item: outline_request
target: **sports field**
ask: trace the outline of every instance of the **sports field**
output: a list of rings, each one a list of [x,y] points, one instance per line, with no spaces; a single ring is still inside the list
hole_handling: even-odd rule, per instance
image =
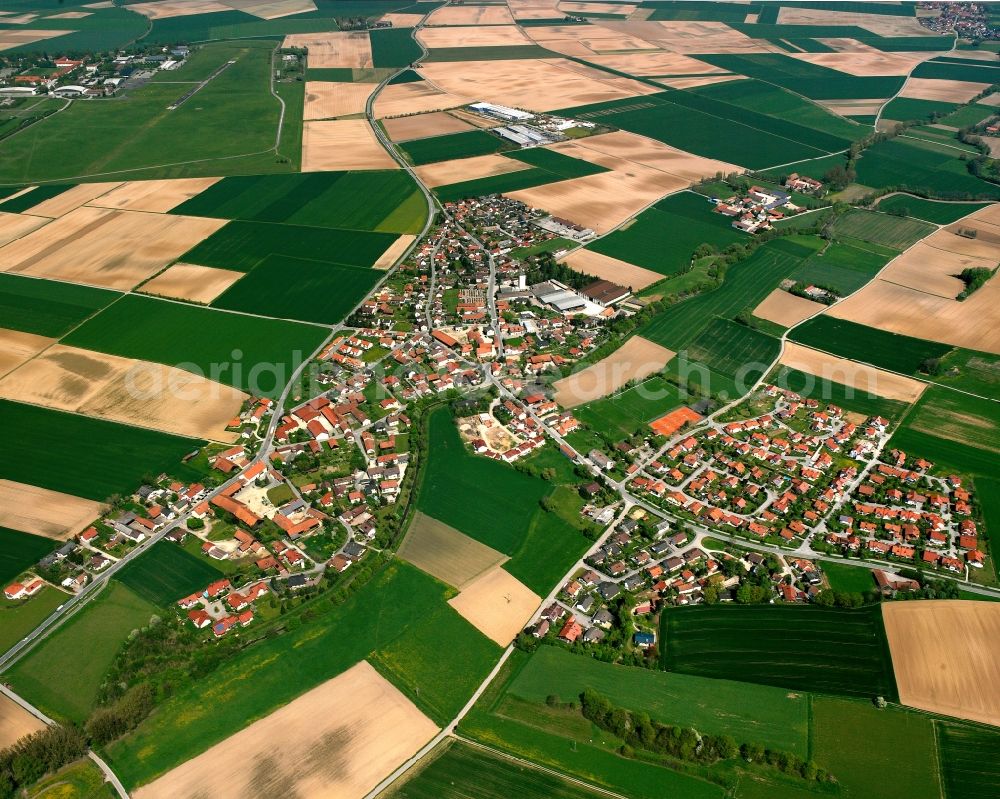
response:
[[[400,784],[389,791],[388,796],[398,799],[465,799],[473,796],[477,799],[509,799],[513,796],[523,799],[597,799],[605,794],[584,788],[548,773],[457,740],[451,740],[443,743],[425,759],[424,763]]]
[[[0,317],[3,327],[43,336],[58,337],[119,297],[116,292],[63,282],[29,278],[0,272]]]
[[[968,725],[939,720],[935,724],[940,755],[943,788],[947,799],[976,799],[997,794],[1000,790],[1000,732],[985,727]]]
[[[129,170],[126,177],[175,177],[259,171],[264,172],[291,171],[291,163],[281,163],[270,150],[274,145],[280,111],[279,101],[268,91],[272,41],[246,41],[239,43],[208,44],[216,56],[216,66],[236,60],[192,98],[173,110],[167,109],[187,91],[185,86],[153,82],[129,93],[127,101],[73,103],[66,111],[55,114],[0,142],[0,181],[63,180],[81,176],[105,176]],[[70,154],[65,150],[66,141],[76,142]],[[120,136],[122,130],[130,131],[130,136]]]
[[[937,224],[949,224],[986,206],[984,203],[967,203],[937,202],[923,198],[904,194],[894,194],[881,199],[877,206],[878,210],[886,212],[905,212],[906,216]]]
[[[373,170],[361,172],[319,172],[284,175],[261,175],[224,178],[191,199],[172,209],[171,213],[217,218],[282,223],[294,225],[403,233],[419,233],[424,221],[425,204],[413,180],[402,170]],[[397,213],[401,206],[406,206],[407,213]]]
[[[167,541],[160,541],[116,574],[115,579],[152,604],[165,607],[190,594],[203,589],[210,583],[222,577],[222,572],[185,551],[182,547]]]
[[[52,716],[82,723],[93,708],[101,682],[121,647],[132,631],[147,624],[158,609],[122,585],[112,583],[93,600],[34,648],[3,675],[4,679],[12,684],[17,692]]]
[[[279,393],[290,378],[292,369],[318,347],[325,335],[325,329],[291,322],[259,318],[130,294],[91,319],[63,340],[68,345],[180,367],[258,395]]]
[[[461,618],[445,602],[450,592],[439,582],[402,561],[395,561],[343,603],[296,629],[255,643],[194,684],[182,687],[132,734],[109,746],[107,752],[115,770],[128,787],[135,788],[187,760],[314,687],[339,674],[374,652],[373,665],[438,724],[453,717],[492,667],[501,650]],[[395,675],[399,674],[419,684],[419,695]],[[462,652],[461,658],[442,657],[442,652]]]
[[[788,689],[868,697],[879,695],[896,699],[896,687],[879,606],[850,610],[804,606],[756,605],[703,606],[670,609],[662,614],[660,647],[663,667],[670,671],[779,686]]]
[[[39,560],[56,548],[56,544],[50,539],[4,527],[0,527],[0,583],[6,585],[26,569],[34,565]]]
[[[662,723],[693,727],[704,733],[731,735],[739,741],[753,741],[772,748],[804,755],[808,748],[809,713],[807,696],[790,694],[782,688],[742,683],[612,664],[571,653],[558,646],[540,646],[506,689],[509,694],[541,705],[554,693],[563,702],[578,701],[583,690],[590,688],[608,697],[614,705],[648,713],[651,718]]]
[[[910,218],[878,213],[860,209],[853,209],[839,217],[833,228],[835,235],[845,236],[875,243],[901,251],[906,249],[917,241],[934,232],[935,228],[931,225]]]
[[[0,478],[26,483],[102,502],[115,493],[125,494],[135,490],[145,475],[165,472],[181,476],[181,458],[201,445],[200,441],[4,400],[0,400],[0,417],[6,445],[20,457],[0,460]]]
[[[793,340],[809,346],[854,360],[905,374],[916,374],[924,360],[931,358],[941,358],[953,348],[946,345],[888,332],[823,314],[810,320],[793,330],[789,337]]]
[[[714,212],[714,207],[701,196],[692,192],[680,192],[662,200],[640,214],[636,219],[610,234],[589,245],[587,249],[643,267],[666,276],[677,274],[689,268],[694,250],[704,243],[722,250],[731,243],[746,241],[747,235],[733,229],[728,218]]]

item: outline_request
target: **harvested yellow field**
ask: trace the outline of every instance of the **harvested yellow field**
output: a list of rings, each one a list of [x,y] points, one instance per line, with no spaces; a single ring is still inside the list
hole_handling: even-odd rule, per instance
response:
[[[608,232],[666,194],[677,191],[689,185],[689,181],[668,173],[636,165],[626,171],[610,171],[508,193],[507,196],[571,221],[602,234]]]
[[[355,31],[320,33],[298,33],[286,35],[283,47],[308,48],[307,65],[312,68],[332,68],[336,67],[369,68],[373,67],[369,36],[367,31]]]
[[[743,80],[747,76],[739,75],[722,75],[718,76],[687,77],[673,78],[665,78],[657,79],[657,82],[665,86],[678,89],[685,89],[696,88],[702,86],[728,82],[735,80]]]
[[[47,39],[70,34],[75,31],[48,29],[43,30],[35,29],[18,30],[4,29],[0,31],[0,51],[29,44]],[[12,19],[6,19],[4,23],[10,23]]]
[[[682,54],[657,51],[653,52],[595,55],[587,60],[607,68],[621,71],[640,76],[675,76],[715,74],[727,74],[725,70]]]
[[[990,268],[996,266],[997,258],[989,259],[970,257],[933,246],[930,242],[942,233],[949,235],[946,231],[939,231],[923,242],[919,242],[891,262],[880,275],[880,279],[948,299],[953,301],[966,285],[956,276],[965,268],[984,266]]]
[[[317,10],[313,0],[219,0],[230,8],[250,14],[266,20],[275,19],[296,14],[304,13]]]
[[[70,281],[121,290],[128,290],[157,272],[225,224],[224,220],[122,211],[83,206],[52,222],[46,226],[0,248],[0,271]]]
[[[412,234],[402,234],[396,239],[376,261],[372,266],[373,269],[386,270],[390,268],[398,261],[417,237]]]
[[[0,379],[0,397],[30,404],[87,415],[190,437],[229,442],[236,441],[238,434],[225,432],[226,425],[238,412],[247,395],[233,388],[177,368],[57,344]]]
[[[637,36],[603,27],[599,24],[587,25],[543,26],[525,28],[526,35],[539,45],[566,55],[588,57],[593,54],[606,53],[623,53],[629,51],[658,50],[658,45]]]
[[[100,183],[80,184],[58,195],[29,208],[23,213],[35,216],[54,218],[61,217],[80,206],[93,200],[121,185],[121,182]]]
[[[508,560],[504,554],[423,513],[417,512],[406,536],[398,551],[398,556],[434,577],[462,591],[474,580]]]
[[[611,77],[595,70],[585,75],[576,69],[580,67],[562,59],[511,59],[503,60],[456,62],[434,62],[423,64],[421,71],[425,78],[441,89],[456,96],[474,98],[489,97],[493,102],[540,112],[572,106],[637,96],[656,92],[657,88],[624,78]]]
[[[877,115],[878,111],[885,101],[882,99],[854,99],[850,100],[840,100],[816,101],[833,113],[843,116],[872,116]]]
[[[943,101],[957,103],[963,103],[967,102],[987,88],[991,84],[954,80],[945,80],[909,77],[899,95],[906,98]]]
[[[524,162],[494,154],[440,162],[415,168],[416,175],[430,188],[480,178],[520,171],[530,167]]]
[[[383,15],[380,19],[391,23],[392,27],[401,28],[411,28],[416,26],[423,19],[424,15],[420,13],[400,13],[396,12]]]
[[[62,13],[50,15],[46,19],[80,19],[89,16],[94,12],[66,12]]]
[[[625,131],[617,131],[556,144],[553,148],[568,155],[622,171],[628,171],[628,164],[634,164],[658,170],[694,182],[714,175],[718,172],[728,173],[743,171],[743,167],[730,163],[698,156],[643,136]]]
[[[221,179],[217,177],[170,179],[125,182],[115,189],[87,203],[89,205],[120,210],[141,211],[159,213],[165,213],[209,188]]]
[[[6,695],[0,694],[0,750],[6,749],[22,737],[45,728],[46,725]]]
[[[203,304],[209,304],[237,281],[246,275],[245,273],[225,269],[182,263],[176,263],[140,287],[143,293],[169,298],[186,300]]]
[[[483,5],[479,6],[447,5],[439,8],[431,13],[425,24],[435,26],[469,26],[492,25],[512,25],[514,20],[506,5]]]
[[[826,306],[820,303],[809,300],[779,289],[774,289],[753,311],[753,315],[759,318],[770,321],[785,327],[790,327],[822,311]]]
[[[1000,280],[992,279],[963,302],[932,295],[918,290],[876,279],[859,291],[827,311],[828,315],[895,332],[977,350],[1000,354]]]
[[[0,526],[19,530],[55,540],[67,540],[85,529],[107,509],[101,503],[26,484],[0,479]]]
[[[383,123],[387,133],[392,141],[399,142],[471,130],[474,126],[446,112],[432,112],[413,116],[388,119]]]
[[[54,343],[56,339],[41,336],[8,329],[0,328],[0,376],[4,375]]]
[[[388,86],[379,93],[374,104],[374,112],[377,119],[436,111],[457,107],[475,101],[469,96],[442,91],[425,81],[392,85]],[[461,89],[460,81],[458,88]]]
[[[923,241],[936,249],[956,253],[970,257],[990,260],[996,263],[1000,258],[1000,227],[983,221],[982,218],[973,214],[933,234]]]
[[[129,4],[130,10],[137,12],[153,20],[169,18],[188,15],[213,13],[232,10],[227,6],[216,0],[156,0],[152,2]]]
[[[883,604],[883,614],[900,700],[903,704],[929,711],[993,725],[1000,725],[1000,605],[991,602],[962,600],[930,600],[918,602],[891,602]]]
[[[785,52],[782,48],[762,39],[753,39],[721,22],[704,21],[634,21],[601,20],[595,23],[599,27],[648,42],[661,49],[684,54]]]
[[[523,628],[541,602],[541,598],[502,568],[497,566],[471,582],[456,596],[447,603],[486,636],[501,646],[507,646]]]
[[[563,2],[558,5],[561,11],[572,13],[583,13],[588,12],[598,14],[608,14],[629,15],[635,11],[638,5],[634,4],[602,3],[596,2]]]
[[[921,26],[914,17],[890,15],[886,14],[849,12],[803,7],[792,7],[782,6],[778,12],[777,23],[783,25],[840,25],[861,27],[878,35],[887,37],[926,36],[928,29]]]
[[[508,0],[507,4],[515,20],[550,19],[559,19],[565,16],[558,9],[558,0]]]
[[[436,734],[438,727],[365,660],[347,671],[313,689],[131,794],[137,799],[178,799],[182,797],[209,797],[216,799],[245,799],[249,797],[295,796],[299,799],[360,799]]]
[[[639,336],[632,336],[623,346],[602,360],[553,384],[556,391],[554,398],[563,408],[571,408],[611,394],[630,381],[644,378],[659,371],[674,357],[676,353]]]
[[[828,381],[851,387],[859,392],[911,403],[919,399],[927,385],[923,382],[815,350],[786,340],[779,363],[783,365]]]
[[[364,113],[368,99],[376,85],[372,84],[308,81],[305,88],[304,120],[319,120]]]
[[[933,53],[887,52],[869,49],[864,51],[847,52],[789,53],[791,57],[816,65],[831,68],[854,76],[884,76],[907,75],[919,63],[934,55]]]
[[[398,169],[398,165],[378,141],[366,120],[306,121],[303,129],[302,172],[379,169]]]
[[[575,250],[561,260],[575,271],[610,281],[629,288],[636,292],[663,279],[664,275],[594,251],[581,248]]]
[[[498,25],[496,26],[476,27],[420,28],[416,35],[417,40],[429,49],[464,47],[482,47],[523,45],[531,44],[517,25]]]
[[[4,212],[0,212],[0,247],[5,245],[41,227],[49,222],[48,218],[29,216]]]

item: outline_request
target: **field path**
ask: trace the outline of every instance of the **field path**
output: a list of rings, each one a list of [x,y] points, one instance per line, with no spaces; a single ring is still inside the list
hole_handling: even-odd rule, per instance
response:
[[[895,94],[889,98],[879,107],[873,126],[877,132],[881,116],[885,108],[895,99],[899,96],[904,89],[913,71],[928,59],[923,59],[913,65],[908,73],[907,73],[903,83]],[[956,32],[954,35],[952,46],[948,52],[951,53],[956,51],[959,39]]]

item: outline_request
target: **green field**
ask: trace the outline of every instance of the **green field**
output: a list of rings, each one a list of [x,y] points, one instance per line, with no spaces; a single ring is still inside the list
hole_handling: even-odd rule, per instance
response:
[[[562,702],[577,701],[587,687],[607,696],[613,704],[634,711],[644,711],[660,723],[694,727],[703,733],[731,735],[739,741],[751,741],[804,756],[808,750],[809,724],[808,699],[803,696],[790,695],[785,689],[611,664],[574,654],[558,646],[540,646],[507,688],[507,694],[541,705],[554,693]]]
[[[201,242],[181,257],[182,262],[248,272],[268,256],[279,255],[325,262],[335,262],[351,266],[370,267],[398,237],[391,233],[341,229],[331,229],[300,225],[254,222],[236,220],[229,223]]]
[[[663,667],[669,671],[778,686],[797,691],[811,691],[870,697],[878,694],[895,700],[896,688],[879,605],[849,610],[809,606],[756,605],[714,606],[702,605],[668,610],[661,615],[661,654]]]
[[[222,577],[222,572],[190,554],[180,546],[167,541],[160,541],[130,563],[115,575],[115,579],[125,585],[142,598],[155,605],[166,607],[186,596],[204,589],[210,583]]]
[[[87,7],[88,16],[75,19],[55,18],[51,15],[82,4],[78,2],[65,5],[45,0],[28,0],[28,2],[4,2],[4,9],[45,15],[30,21],[31,29],[66,31],[73,32],[5,49],[9,55],[24,53],[63,53],[73,56],[87,52],[111,50],[126,46],[145,32],[149,26],[146,18],[132,11],[118,6],[93,9]]]
[[[991,450],[971,446],[966,443],[944,438],[915,430],[905,425],[893,434],[888,446],[922,457],[932,462],[938,471],[980,475],[993,475],[996,470],[996,453]]]
[[[147,624],[158,609],[124,586],[112,583],[99,596],[73,615],[4,674],[4,679],[12,684],[17,692],[50,715],[76,722],[85,720],[94,706],[102,680],[131,631]]]
[[[93,760],[83,758],[47,776],[28,788],[25,795],[26,799],[115,799],[118,795],[110,783],[106,781],[103,773]]]
[[[468,744],[453,739],[439,745],[401,785],[390,789],[388,796],[400,799],[497,799],[596,799],[606,794],[591,791],[553,775]]]
[[[997,114],[997,109],[992,106],[975,103],[974,104],[963,106],[947,116],[939,120],[940,124],[960,128],[975,125]]]
[[[939,799],[941,795],[933,721],[925,715],[896,707],[876,709],[870,701],[852,700],[817,696],[812,699],[812,737],[813,759],[835,776],[845,794],[852,797],[872,796],[874,790],[879,799]]]
[[[3,327],[43,336],[59,337],[94,313],[121,296],[116,292],[63,282],[32,278],[0,273],[0,317]]]
[[[968,172],[965,162],[959,159],[959,152],[932,143],[897,137],[874,145],[865,150],[857,162],[857,182],[872,188],[888,188],[913,192],[946,199],[994,199],[1000,197],[1000,187],[977,178]]]
[[[743,394],[768,370],[780,354],[780,341],[775,337],[730,320],[717,317],[687,346],[686,357],[692,366],[704,365],[713,373],[735,381]]]
[[[951,350],[950,346],[889,332],[821,314],[795,328],[789,336],[794,341],[850,359],[909,375],[917,373],[922,362],[929,358],[941,358]]]
[[[320,617],[292,631],[259,641],[193,684],[181,687],[130,735],[106,748],[114,770],[131,789],[182,763],[319,684],[339,674],[376,651],[389,651],[399,638],[408,635],[407,668],[415,668],[415,674],[429,677],[421,682],[419,696],[410,697],[439,724],[453,717],[493,666],[501,649],[463,620],[444,602],[452,594],[439,582],[403,562],[395,561],[342,604],[321,613]],[[462,653],[460,658],[441,657],[445,652]],[[421,638],[409,633],[410,628],[420,628]]]
[[[398,233],[418,233],[422,229],[427,207],[419,190],[406,172],[401,170],[373,170],[361,172],[327,172],[229,177],[223,179],[191,199],[172,209],[174,214],[359,230]],[[401,216],[397,211],[404,205],[409,212]]]
[[[846,296],[858,290],[873,278],[889,259],[882,255],[848,244],[833,241],[822,253],[816,253],[805,260],[800,267],[792,273],[792,279],[832,289],[842,296]]]
[[[261,396],[279,394],[288,381],[296,364],[309,357],[325,338],[326,331],[322,328],[278,320],[258,318],[129,294],[79,327],[63,340],[64,344],[180,367]]]
[[[709,244],[720,250],[733,243],[747,241],[747,234],[732,229],[730,218],[714,212],[713,205],[694,192],[680,192],[664,199],[644,211],[631,222],[587,246],[587,249],[637,265],[667,276],[681,273],[689,267],[693,253],[701,244]]]
[[[440,161],[484,155],[513,149],[514,144],[484,130],[476,130],[443,135],[409,141],[398,145],[412,163],[419,166]]]
[[[57,542],[40,536],[0,526],[0,584],[6,585],[21,573],[57,547]]]
[[[932,225],[913,219],[858,209],[853,209],[838,218],[834,226],[834,235],[845,236],[870,242],[902,251],[937,229]]]
[[[890,120],[905,121],[930,119],[933,114],[947,115],[956,110],[959,104],[949,102],[898,97],[888,103],[882,113],[882,117]]]
[[[503,45],[483,47],[458,47],[436,48],[430,50],[425,62],[448,62],[482,60],[538,59],[558,57],[550,51],[538,45],[530,44],[523,45]]]
[[[520,161],[536,168],[544,169],[562,179],[570,179],[582,177],[609,171],[608,168],[585,160],[571,157],[557,151],[539,147],[534,147],[510,152],[507,157]]]
[[[967,446],[1000,454],[1000,404],[992,400],[979,398],[937,386],[931,386],[923,394],[904,421],[901,431],[913,431]]]
[[[659,376],[653,376],[637,385],[605,398],[591,402],[573,409],[574,416],[591,428],[616,438],[630,436],[638,430],[642,429],[652,421],[682,404],[682,400],[678,387]]]
[[[5,652],[33,630],[61,604],[68,598],[67,594],[50,586],[46,587],[28,601],[10,601],[0,593],[0,653]]]
[[[19,196],[6,201],[0,202],[0,212],[11,213],[21,213],[47,200],[56,197],[78,184],[67,183],[69,184],[51,184],[34,187]]]
[[[936,224],[949,224],[988,205],[987,203],[940,202],[905,194],[895,194],[881,199],[877,206],[878,210],[886,212],[904,212],[906,216]]]
[[[935,59],[921,63],[915,68],[911,74],[914,78],[967,81],[991,84],[1000,83],[1000,68],[994,63],[954,59],[947,61]]]
[[[279,161],[273,152],[280,111],[279,101],[269,92],[270,60],[274,42],[208,43],[219,66],[232,58],[236,61],[175,111],[167,108],[185,93],[185,86],[152,82],[129,93],[126,101],[119,98],[78,103],[0,142],[0,181],[15,182],[65,180],[83,176],[99,179],[112,175],[130,179],[230,174],[245,172],[288,172],[295,165]],[[71,153],[66,152],[66,141],[75,142]]]
[[[902,401],[886,399],[831,380],[809,374],[780,364],[768,378],[769,383],[824,402],[831,402],[850,412],[860,413],[866,416],[882,416],[889,419],[899,419],[910,405]]]
[[[369,33],[374,68],[396,68],[408,66],[422,56],[423,51],[413,38],[413,28],[390,28],[386,29],[373,29]]]
[[[874,590],[875,585],[871,570],[861,567],[831,562],[823,561],[821,565],[822,570],[827,577],[831,590],[843,592],[853,592],[862,593]]]
[[[133,492],[146,475],[154,475],[164,472],[181,476],[181,457],[202,445],[200,441],[0,399],[0,416],[8,452],[18,452],[18,458],[6,458],[0,461],[0,478],[22,482],[102,502],[113,494]]]
[[[247,274],[212,302],[212,307],[324,324],[333,324],[342,320],[366,295],[385,273],[382,271],[270,254]]]
[[[1000,732],[981,726],[967,725],[940,720],[935,723],[940,756],[944,794],[947,799],[980,799],[987,796],[996,796],[1000,790]]]
[[[803,259],[819,249],[821,242],[817,237],[802,240],[780,239],[764,244],[749,257],[729,267],[724,281],[720,287],[676,303],[668,307],[639,330],[639,334],[676,351],[688,345],[717,317],[732,319],[745,309],[752,309],[797,268]]]

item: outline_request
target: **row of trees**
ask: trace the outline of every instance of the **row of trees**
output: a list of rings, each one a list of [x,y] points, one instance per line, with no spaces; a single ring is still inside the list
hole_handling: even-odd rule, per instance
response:
[[[683,761],[706,765],[739,757],[748,762],[772,767],[788,775],[811,781],[832,782],[832,776],[811,761],[805,761],[793,754],[768,748],[753,742],[738,743],[732,736],[704,734],[693,728],[667,725],[651,720],[647,713],[635,712],[613,705],[608,698],[591,689],[586,689],[581,696],[581,711],[586,719],[626,741],[621,753],[628,756],[632,748],[670,757]]]
[[[34,783],[46,774],[82,757],[87,752],[87,744],[83,734],[77,727],[54,725],[22,738],[9,747],[0,751],[0,799],[13,799],[26,787]]]

